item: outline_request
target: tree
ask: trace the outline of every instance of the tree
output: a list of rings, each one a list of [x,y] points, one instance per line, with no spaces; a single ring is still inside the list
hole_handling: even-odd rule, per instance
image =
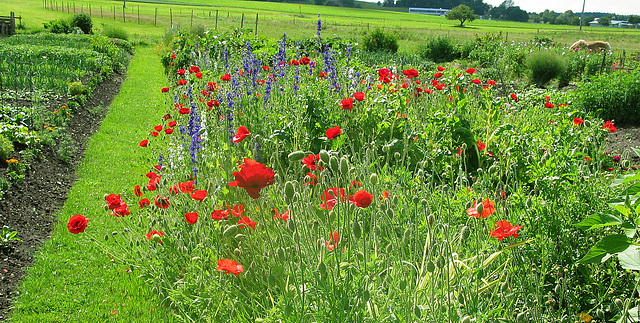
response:
[[[477,18],[473,11],[470,7],[462,4],[449,11],[446,15],[446,19],[451,20],[460,20],[460,27],[464,27],[464,22],[467,21],[471,22]]]
[[[628,19],[628,23],[632,24],[636,24],[640,23],[640,16],[631,15]]]
[[[547,23],[554,24],[556,19],[557,15],[554,11],[549,11],[547,8],[542,14],[542,19],[544,23]]]
[[[611,22],[611,19],[608,17],[602,17],[598,19],[598,23],[603,26],[609,26]]]
[[[529,20],[529,16],[527,12],[523,10],[518,6],[510,6],[512,7],[507,7],[504,12],[503,17],[505,20],[521,22],[526,22]]]

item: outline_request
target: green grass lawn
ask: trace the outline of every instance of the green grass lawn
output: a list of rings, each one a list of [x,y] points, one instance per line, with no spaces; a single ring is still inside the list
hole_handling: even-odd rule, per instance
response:
[[[124,265],[112,261],[90,238],[96,239],[100,242],[123,229],[121,224],[112,225],[109,213],[102,207],[105,203],[104,195],[109,193],[132,195],[133,186],[146,171],[148,158],[156,158],[137,146],[137,138],[145,136],[153,120],[161,119],[163,100],[160,91],[150,91],[166,81],[158,58],[150,47],[137,47],[137,54],[130,64],[126,80],[109,109],[109,113],[102,123],[100,129],[90,140],[83,160],[77,172],[78,179],[69,193],[65,205],[58,215],[58,220],[51,238],[40,249],[20,288],[13,315],[13,322],[61,322],[65,321],[102,322],[109,320],[128,322],[168,322],[172,318],[165,307],[158,307],[159,301],[149,285],[138,277],[135,270],[129,273]],[[67,221],[73,214],[82,214],[88,218],[93,231],[90,236],[86,234],[72,235],[66,228]],[[131,192],[122,190],[131,186]]]

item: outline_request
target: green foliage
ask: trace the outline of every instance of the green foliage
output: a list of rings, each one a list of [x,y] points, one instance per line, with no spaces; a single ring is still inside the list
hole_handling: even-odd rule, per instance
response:
[[[561,56],[551,52],[545,51],[538,51],[531,54],[527,58],[527,66],[531,72],[530,77],[531,82],[539,87],[543,87],[553,79],[561,75],[564,71],[566,67],[566,63]]]
[[[71,19],[71,21],[70,26],[79,28],[84,34],[91,34],[92,32],[92,28],[93,26],[91,17],[87,14],[83,13],[79,13],[74,15]]]
[[[397,52],[398,47],[397,38],[394,34],[385,31],[381,29],[376,29],[371,32],[366,34],[363,39],[362,44],[364,50],[371,52],[379,52],[384,51],[393,53]]]
[[[606,74],[595,76],[579,84],[576,94],[577,94],[576,103],[580,108],[592,113],[606,120],[616,120],[617,123],[636,124],[640,124],[640,82],[638,82],[640,75],[640,71],[634,71],[630,73],[624,72],[613,72]]]
[[[80,95],[85,95],[89,92],[88,91],[87,87],[81,82],[73,82],[69,84],[69,95],[73,96]]]
[[[67,34],[71,33],[71,26],[67,20],[60,19],[58,20],[52,20],[46,23],[44,23],[44,28],[55,34]]]
[[[470,22],[474,21],[477,17],[468,5],[460,4],[452,9],[446,13],[446,19],[451,20],[456,20],[460,21],[460,27],[462,27],[466,21]]]
[[[17,238],[17,231],[10,231],[9,227],[5,225],[4,225],[2,229],[2,233],[0,235],[0,248],[3,248],[9,246],[11,242],[16,241],[21,241],[21,239]]]
[[[460,54],[456,48],[454,44],[450,38],[445,36],[439,36],[430,39],[419,49],[419,55],[421,58],[430,60],[437,63],[449,62],[459,58]]]
[[[0,133],[0,160],[6,160],[9,156],[14,150],[13,142],[5,136]]]
[[[112,25],[104,25],[101,33],[110,38],[115,38],[123,40],[128,40],[129,38],[128,32],[123,28],[118,26]]]

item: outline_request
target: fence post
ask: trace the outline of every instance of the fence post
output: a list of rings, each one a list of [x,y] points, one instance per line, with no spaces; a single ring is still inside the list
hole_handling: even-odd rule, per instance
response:
[[[218,23],[218,15],[219,13],[217,9],[216,11],[216,17],[215,28],[217,31]]]
[[[241,29],[243,29],[244,17],[244,13],[242,13],[241,20]]]
[[[90,18],[92,15],[92,11],[90,3],[89,5],[89,12]]]
[[[170,7],[170,27],[173,32],[173,23],[172,14],[172,10]]]
[[[137,10],[137,23],[140,24],[140,8],[138,5]]]
[[[256,14],[255,27],[255,35],[258,35],[258,14]]]
[[[606,56],[607,55],[607,51],[605,51],[607,50],[603,51],[603,58],[600,69],[600,74],[602,74],[604,68]]]
[[[116,10],[115,6],[112,7],[113,13],[113,18],[115,22],[116,19]]]
[[[194,10],[192,9],[191,13],[190,24],[191,28],[193,28],[193,20]]]
[[[154,27],[157,27],[157,13],[158,9],[156,8],[155,7],[154,18]]]
[[[103,10],[101,5],[100,8],[100,17],[103,18]]]
[[[125,8],[123,5],[122,12],[123,22],[126,22],[126,13]]]

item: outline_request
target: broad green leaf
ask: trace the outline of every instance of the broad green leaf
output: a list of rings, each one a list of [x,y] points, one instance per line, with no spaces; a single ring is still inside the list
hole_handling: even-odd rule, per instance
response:
[[[589,252],[579,261],[582,263],[600,263],[605,261],[610,258],[614,254],[622,252],[628,248],[631,244],[631,242],[627,236],[623,234],[617,234],[615,235],[610,235],[603,238],[591,248]]]
[[[631,149],[635,152],[638,157],[640,157],[640,149],[634,148],[636,147],[631,147]]]
[[[620,314],[613,319],[617,319],[616,323],[625,323],[640,322],[640,318],[639,314],[640,310],[640,306],[636,306],[636,307],[629,309],[626,319],[621,315]]]
[[[623,223],[623,218],[614,213],[616,211],[606,211],[609,213],[602,212],[594,214],[585,219],[581,222],[573,225],[576,227],[583,230],[588,230],[606,226],[619,225]]]
[[[619,175],[614,179],[610,185],[610,187],[613,187],[621,185],[621,184],[640,179],[640,173],[635,173],[637,174],[633,174]]]
[[[634,184],[628,188],[619,195],[623,196],[630,195],[635,195],[639,193],[640,193],[640,182]]]
[[[628,237],[632,239],[636,234],[636,226],[632,223],[628,222],[624,222],[622,225],[622,227],[624,234]]]
[[[500,137],[501,134],[506,131],[511,130],[515,127],[514,126],[510,124],[504,124],[500,126],[493,132],[488,141],[490,141],[495,137]]]
[[[625,269],[636,270],[640,270],[640,246],[632,245],[622,252],[618,253],[618,259],[621,266]]]

